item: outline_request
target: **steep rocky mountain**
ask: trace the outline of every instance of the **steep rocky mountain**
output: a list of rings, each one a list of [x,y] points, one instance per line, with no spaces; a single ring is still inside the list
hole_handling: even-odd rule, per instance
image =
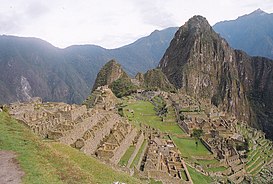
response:
[[[106,85],[110,85],[115,81],[119,79],[129,79],[129,77],[126,72],[122,69],[121,65],[119,64],[114,60],[111,60],[105,64],[101,69],[97,75],[92,91],[94,91],[98,87]]]
[[[215,32],[204,17],[198,16],[194,16],[177,31],[166,52],[160,62],[159,66],[166,75],[172,84],[182,91],[195,97],[212,103],[228,113],[232,114],[241,119],[247,121],[254,126],[264,130],[267,134],[267,136],[272,138],[273,134],[272,113],[272,104],[273,100],[272,96],[273,80],[272,68],[273,64],[272,60],[260,57],[251,57],[242,51],[232,49],[227,42]]]
[[[112,58],[116,58],[127,72],[131,75],[135,75],[138,71],[143,72],[155,67],[164,53],[177,28],[169,28],[164,30],[152,32],[150,36],[144,37],[129,45],[120,48],[108,50],[98,46],[92,45],[81,45],[73,46],[63,49],[57,48],[42,40],[34,38],[23,38],[11,36],[0,36],[0,103],[8,103],[19,100],[23,101],[34,96],[40,96],[46,101],[62,101],[70,103],[81,103],[88,95],[95,81],[97,73],[104,64]]]
[[[129,76],[123,69],[121,65],[114,60],[111,60],[105,64],[98,73],[90,96],[89,95],[88,99],[92,97],[92,92],[96,90],[99,87],[108,85],[113,92],[117,97],[121,97],[130,94],[138,89],[158,90],[159,89],[165,91],[176,91],[175,87],[171,84],[165,74],[159,69],[154,69],[148,70],[145,74],[139,73],[133,78],[129,77]]]
[[[225,38],[233,48],[240,49],[245,51],[249,54],[253,56],[262,56],[267,57],[273,59],[273,13],[269,14],[259,9],[251,13],[240,17],[235,20],[226,21],[220,22],[214,25],[213,28],[215,31],[221,34],[221,36]]]

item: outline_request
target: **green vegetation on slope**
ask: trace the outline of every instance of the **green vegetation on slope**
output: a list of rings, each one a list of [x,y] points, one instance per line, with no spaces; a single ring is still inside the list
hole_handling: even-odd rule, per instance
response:
[[[119,98],[124,97],[122,96],[127,96],[131,94],[137,90],[137,87],[129,80],[131,79],[125,78],[120,78],[116,80],[109,86],[115,95]]]
[[[188,170],[190,174],[194,184],[208,184],[212,182],[212,179],[209,177],[202,174],[198,172],[194,169],[189,166],[187,166]]]
[[[151,89],[155,90],[160,89],[164,91],[176,91],[175,87],[171,84],[165,74],[159,69],[154,69],[147,71],[144,75],[145,86],[147,89]]]
[[[18,155],[18,160],[21,167],[25,174],[23,178],[23,182],[28,184],[35,183],[43,184],[52,183],[93,183],[112,183],[115,181],[119,181],[127,183],[140,183],[142,182],[129,176],[129,175],[115,171],[108,166],[102,163],[96,159],[85,155],[77,150],[65,145],[58,143],[42,141],[27,128],[22,124],[11,118],[6,114],[2,112],[0,115],[0,150],[10,150],[15,151]]]

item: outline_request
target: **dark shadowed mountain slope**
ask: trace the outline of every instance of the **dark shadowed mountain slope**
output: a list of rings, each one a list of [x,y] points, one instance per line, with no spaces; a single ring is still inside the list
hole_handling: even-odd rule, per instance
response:
[[[273,59],[273,13],[269,14],[259,9],[251,13],[240,17],[235,20],[219,22],[213,26],[214,30],[219,33],[230,43],[231,47],[238,49],[244,50],[249,54],[253,56],[262,56],[267,57]]]
[[[272,113],[273,95],[272,97],[273,85],[273,61],[262,57],[251,57],[241,51],[233,50],[225,40],[215,33],[205,18],[198,16],[194,16],[177,31],[174,38],[171,42],[169,47],[160,62],[159,66],[169,79],[176,87],[197,98],[205,100],[217,106],[226,112],[235,115],[240,119],[248,121],[252,125],[262,129],[266,132],[269,137],[273,135]]]
[[[23,38],[8,36],[1,36],[0,39],[0,95],[1,103],[5,103],[20,100],[26,100],[33,96],[41,96],[44,100],[61,101],[73,102],[83,98],[88,91],[88,88],[85,82],[75,69],[75,68],[66,63],[62,50],[57,48],[42,40],[34,38]]]

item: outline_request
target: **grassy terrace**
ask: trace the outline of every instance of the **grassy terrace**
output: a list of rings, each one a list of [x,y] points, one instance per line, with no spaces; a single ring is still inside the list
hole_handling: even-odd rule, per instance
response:
[[[156,115],[156,111],[154,109],[154,105],[147,101],[136,101],[136,102],[129,104],[124,108],[124,112],[125,116],[127,116],[129,120],[138,127],[140,123],[146,124],[163,132],[166,132],[170,134],[185,134],[177,124],[176,122],[162,122],[160,117]],[[133,110],[133,113],[129,111],[129,110]]]
[[[201,157],[206,157],[210,158],[212,154],[208,151],[206,147],[198,140],[198,144],[196,147],[196,141],[195,139],[187,138],[189,139],[183,138],[177,138],[176,136],[172,136],[172,138],[174,141],[176,145],[181,151],[181,153],[183,157],[188,159],[192,158]]]
[[[135,165],[136,167],[138,163],[139,163],[142,152],[143,153],[145,146],[147,143],[147,142],[148,141],[144,140],[139,150],[132,163],[130,167],[133,168]]]
[[[212,179],[209,177],[202,174],[198,172],[194,169],[189,166],[187,167],[192,179],[194,184],[207,184],[212,183]]]
[[[129,160],[135,149],[135,146],[130,146],[122,157],[120,161],[119,160],[119,165],[124,166],[126,166]]]
[[[11,119],[6,113],[0,113],[0,150],[10,150],[15,151],[18,155],[18,161],[25,174],[23,178],[23,182],[28,184],[35,183],[43,184],[52,183],[56,184],[67,183],[79,183],[83,184],[88,183],[103,183],[107,184],[116,181],[127,183],[133,183],[137,184],[142,182],[135,178],[131,177],[127,174],[113,170],[113,169],[94,158],[87,156],[81,152],[68,146],[59,143],[47,141],[43,141],[33,134],[30,130],[20,123],[13,119]]]
[[[254,145],[252,140],[253,139],[249,138],[249,142],[250,150],[247,155],[248,155],[248,161],[246,165],[246,168],[247,172],[253,175],[254,175],[258,174],[264,165],[272,159],[273,151],[269,145],[271,143],[267,140],[262,138],[260,138],[256,141],[261,144],[261,145],[258,144],[255,150],[253,148]],[[245,137],[248,137],[248,131],[245,127],[241,126],[238,125],[237,128],[239,128],[242,133],[243,133]]]
[[[207,171],[210,172],[221,172],[226,170],[227,168],[222,166],[220,167],[216,167],[208,168]]]

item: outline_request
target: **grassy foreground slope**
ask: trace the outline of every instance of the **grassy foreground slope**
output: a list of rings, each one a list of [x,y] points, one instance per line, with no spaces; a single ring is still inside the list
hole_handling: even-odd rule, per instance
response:
[[[114,181],[118,181],[128,183],[141,183],[141,181],[126,174],[114,170],[110,167],[91,157],[89,157],[75,149],[65,145],[55,142],[43,141],[36,136],[27,128],[22,124],[11,118],[7,114],[2,112],[0,115],[0,150],[10,150],[15,151],[18,155],[18,161],[25,174],[23,178],[23,183],[37,183],[41,184],[46,183],[52,183],[56,184],[61,183],[82,183],[80,184],[89,183],[113,183]]]

